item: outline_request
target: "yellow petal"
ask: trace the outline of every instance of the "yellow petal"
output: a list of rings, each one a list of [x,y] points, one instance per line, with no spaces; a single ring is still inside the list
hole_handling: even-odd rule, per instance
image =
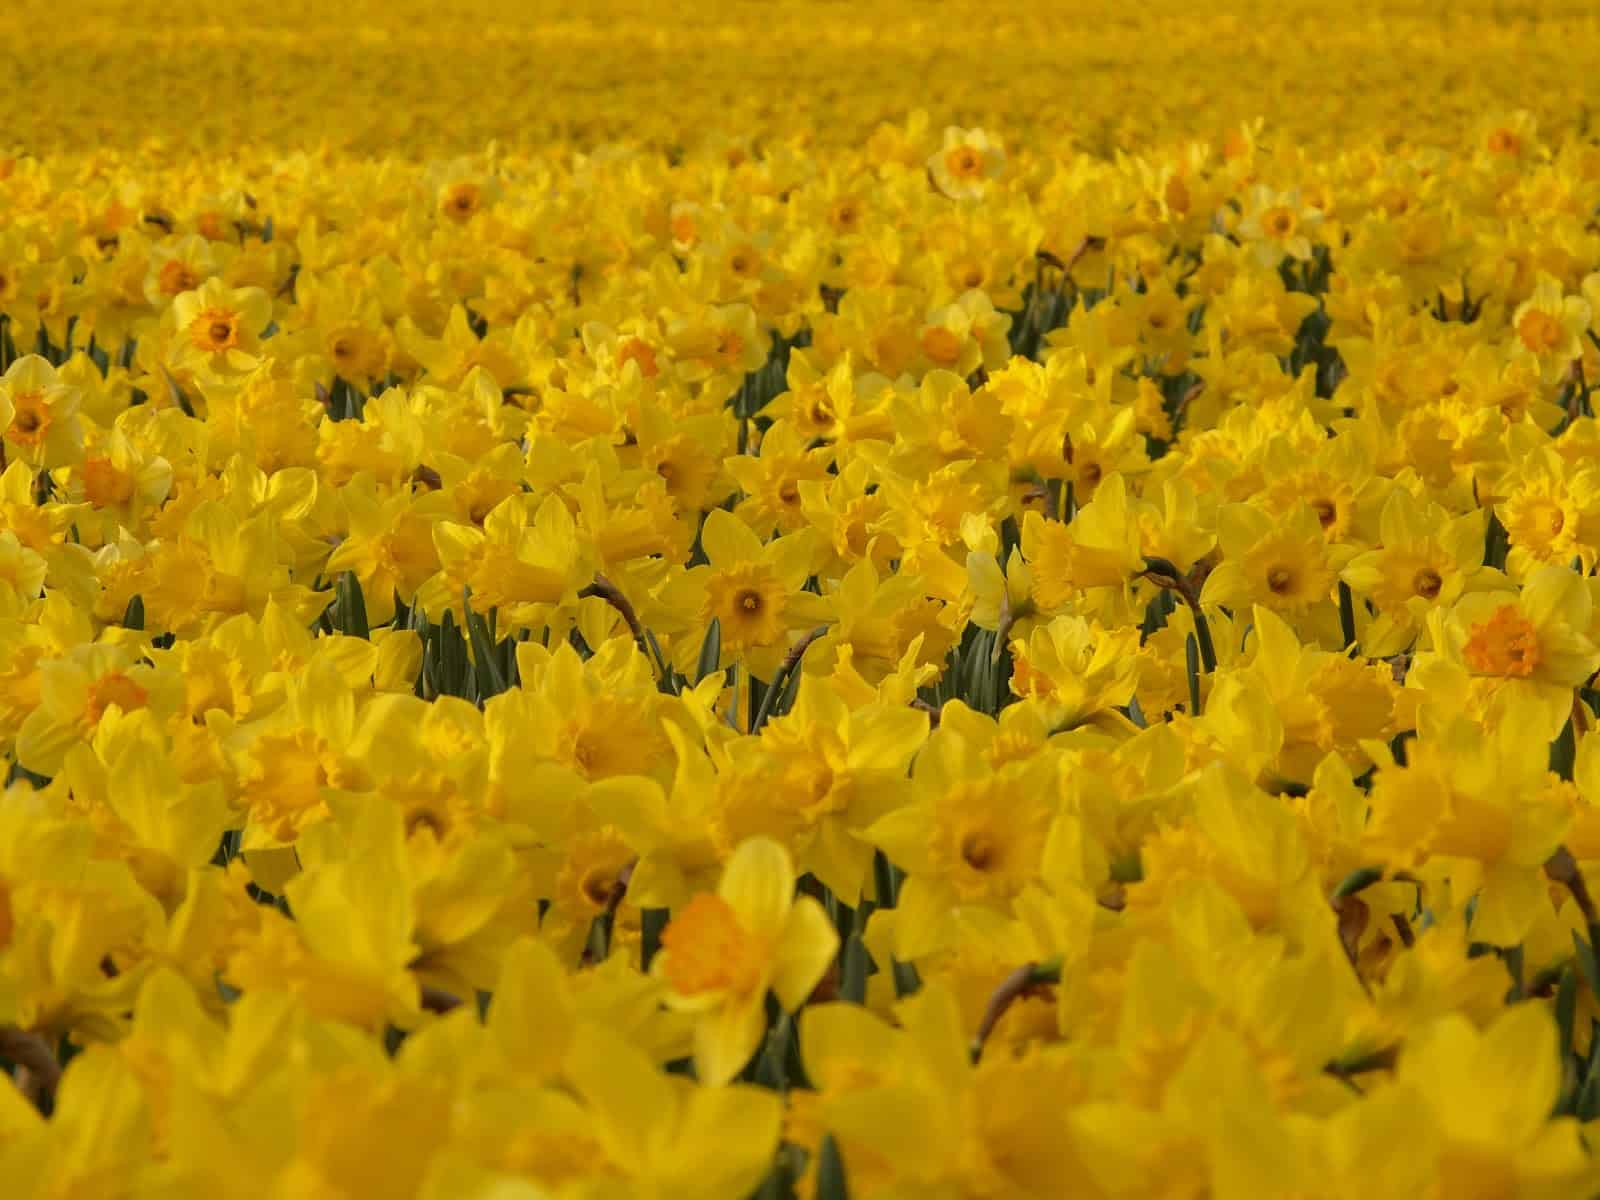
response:
[[[795,873],[789,852],[771,838],[755,837],[742,842],[727,862],[718,891],[719,895],[736,911],[745,929],[757,938],[770,942],[776,941],[783,933],[794,895]]]
[[[820,980],[837,953],[839,945],[838,935],[822,906],[811,896],[802,896],[791,906],[773,966],[772,987],[785,1009],[792,1012],[800,1008]]]
[[[729,1003],[701,1017],[696,1024],[693,1037],[696,1074],[702,1084],[712,1087],[721,1086],[736,1077],[758,1050],[766,1030],[765,991],[755,991],[744,997],[731,998]]]

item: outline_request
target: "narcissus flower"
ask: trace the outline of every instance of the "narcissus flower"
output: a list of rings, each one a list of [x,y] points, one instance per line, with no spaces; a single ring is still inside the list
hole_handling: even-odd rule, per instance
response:
[[[906,961],[941,947],[952,935],[950,916],[963,906],[987,907],[1006,914],[1038,875],[1051,820],[1059,803],[1057,762],[1045,754],[993,767],[988,760],[991,747],[969,745],[958,733],[940,729],[914,761],[912,801],[878,820],[862,835],[908,873],[895,912],[895,954]]]
[[[796,1011],[810,995],[837,951],[839,938],[821,905],[812,896],[795,897],[795,873],[788,851],[768,838],[754,838],[742,843],[729,859],[716,893],[699,893],[675,913],[662,935],[661,949],[651,969],[668,986],[665,1001],[671,1008],[695,1014],[694,1053],[697,1075],[705,1085],[727,1083],[745,1066],[760,1044],[766,1025],[765,998],[770,988],[787,1011]]]
[[[1104,630],[1080,617],[1062,616],[1034,629],[1026,641],[1019,639],[1013,643],[1012,692],[1035,703],[1052,730],[1070,729],[1089,724],[1112,729],[1126,729],[1125,721],[1115,711],[1133,696],[1138,678],[1138,637],[1135,628]]]
[[[952,126],[945,129],[942,147],[927,160],[927,167],[931,178],[941,192],[953,199],[967,201],[976,200],[983,195],[990,181],[998,177],[1005,167],[1005,150],[999,141],[980,128],[966,130]]]
[[[1362,634],[1362,648],[1369,657],[1382,657],[1405,650],[1415,639],[1432,610],[1451,605],[1466,591],[1484,587],[1498,577],[1481,566],[1485,520],[1479,511],[1452,518],[1440,506],[1422,503],[1405,489],[1395,489],[1383,506],[1379,527],[1381,545],[1352,559],[1340,575],[1357,595],[1369,599],[1377,610],[1376,618]]]
[[[78,414],[82,394],[67,382],[44,357],[27,354],[13,362],[0,378],[0,428],[3,432],[5,454],[38,469],[71,464],[82,457],[83,433]]]
[[[1278,192],[1259,184],[1249,192],[1244,214],[1236,229],[1238,236],[1248,244],[1262,266],[1276,267],[1285,257],[1300,261],[1311,258],[1312,245],[1310,236],[1322,221],[1322,212],[1304,202],[1298,191]]]
[[[692,579],[703,587],[700,617],[702,630],[714,620],[719,624],[723,662],[743,662],[760,679],[771,680],[798,631],[820,625],[831,609],[825,599],[802,589],[809,572],[814,539],[808,529],[764,543],[740,519],[720,509],[708,514],[701,531],[701,543],[711,564]],[[699,639],[688,646],[690,655],[697,650]]]
[[[1314,510],[1307,504],[1301,504],[1279,519],[1254,505],[1238,504],[1224,506],[1218,513],[1218,539],[1224,558],[1205,581],[1200,598],[1202,606],[1218,605],[1238,610],[1257,603],[1291,619],[1299,628],[1318,627],[1317,617],[1326,618],[1332,610],[1331,599],[1340,567],[1350,556],[1348,548],[1328,544]]]
[[[1535,360],[1546,382],[1556,381],[1583,351],[1583,338],[1591,318],[1590,303],[1580,295],[1565,295],[1561,282],[1547,275],[1540,278],[1532,295],[1513,312],[1511,322],[1515,337],[1514,350]]]
[[[174,330],[169,362],[175,371],[205,377],[230,377],[246,373],[258,365],[261,335],[271,320],[271,298],[259,287],[231,288],[219,278],[210,278],[196,290],[178,295],[169,311]]]
[[[1548,1007],[1526,1003],[1509,1006],[1487,1029],[1479,1030],[1462,1014],[1450,1013],[1418,1036],[1402,1054],[1396,1083],[1419,1099],[1432,1116],[1438,1142],[1435,1177],[1438,1194],[1467,1196],[1504,1195],[1556,1196],[1575,1188],[1580,1193],[1593,1186],[1594,1162],[1582,1146],[1578,1124],[1572,1116],[1550,1116],[1561,1087],[1559,1061],[1550,1051],[1557,1031]]]
[[[1489,717],[1508,703],[1530,704],[1542,717],[1536,728],[1547,730],[1546,739],[1553,739],[1571,712],[1575,689],[1600,667],[1600,649],[1589,635],[1594,600],[1581,577],[1563,566],[1547,566],[1532,573],[1521,591],[1482,591],[1465,595],[1447,612],[1435,610],[1428,625],[1432,649],[1418,655],[1413,670],[1414,682],[1439,701],[1455,705],[1464,701],[1474,715]]]

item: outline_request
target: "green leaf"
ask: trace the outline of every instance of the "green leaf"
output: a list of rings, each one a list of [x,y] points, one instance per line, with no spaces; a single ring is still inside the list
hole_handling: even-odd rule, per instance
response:
[[[1511,977],[1512,983],[1505,1001],[1508,1005],[1522,1000],[1525,994],[1524,981],[1524,960],[1523,947],[1519,945],[1505,948],[1500,956]]]
[[[1199,644],[1194,633],[1186,634],[1185,645],[1186,671],[1189,687],[1191,715],[1198,717],[1201,713],[1201,698],[1199,682],[1200,657]]]
[[[1346,650],[1357,643],[1353,594],[1348,584],[1341,580],[1338,585],[1339,611],[1343,645]]]
[[[1369,866],[1356,869],[1346,876],[1333,891],[1331,899],[1337,900],[1354,895],[1383,879],[1383,868],[1374,866]]]
[[[1572,935],[1576,952],[1576,962],[1580,973],[1594,995],[1600,996],[1600,965],[1590,944],[1586,942],[1574,931]]]
[[[1600,1115],[1600,1064],[1597,1060],[1596,1050],[1600,1048],[1600,1021],[1591,1020],[1591,1050],[1583,1084],[1579,1091],[1575,1106],[1575,1114],[1580,1121],[1589,1121]]]
[[[186,416],[193,418],[195,414],[193,407],[186,394],[171,373],[163,367],[163,373],[175,403]]]
[[[860,936],[853,934],[846,940],[841,957],[841,975],[839,992],[842,999],[851,1003],[861,1004],[865,1001],[868,977],[871,972],[870,957]]]
[[[1504,569],[1509,547],[1509,534],[1491,508],[1485,538],[1484,565]]]
[[[780,1155],[780,1161],[776,1163],[759,1188],[752,1196],[750,1200],[794,1200],[796,1195],[792,1173],[786,1161],[781,1160]]]
[[[1562,969],[1555,999],[1555,1010],[1560,1036],[1559,1043],[1564,1054],[1571,1048],[1576,1014],[1577,990],[1577,975],[1570,966]]]
[[[655,665],[658,677],[658,689],[664,693],[677,696],[681,694],[681,678],[667,661],[662,651],[658,640],[652,630],[646,627],[643,631],[645,646]]]
[[[695,681],[697,685],[718,669],[720,661],[721,645],[720,620],[714,616],[708,626],[697,661]]]
[[[492,634],[483,616],[470,607],[470,588],[464,596],[464,609],[468,633],[471,641],[474,670],[477,676],[479,697],[484,698],[505,692],[508,685],[499,665]]]
[[[370,632],[361,584],[353,572],[347,571],[341,574],[336,590],[335,615],[335,627],[343,634],[370,640]]]
[[[641,910],[641,970],[647,973],[660,946],[661,935],[669,920],[669,911],[664,908],[649,908]]]
[[[876,850],[874,856],[874,868],[876,903],[879,908],[892,908],[896,905],[902,874],[889,860],[882,850]]]
[[[779,1092],[787,1091],[789,1082],[787,1066],[788,1042],[792,1034],[793,1023],[788,1014],[779,1016],[772,1026],[754,1066],[753,1081]]]
[[[447,609],[440,623],[438,635],[439,641],[442,691],[459,696],[465,695],[470,666],[466,652],[466,644],[456,623],[452,611]]]
[[[1549,769],[1564,780],[1572,780],[1576,755],[1576,738],[1573,722],[1569,719],[1564,725],[1557,739],[1551,744],[1549,754]]]
[[[849,1194],[842,1162],[834,1139],[831,1134],[825,1134],[819,1146],[815,1192],[816,1200],[848,1200]]]

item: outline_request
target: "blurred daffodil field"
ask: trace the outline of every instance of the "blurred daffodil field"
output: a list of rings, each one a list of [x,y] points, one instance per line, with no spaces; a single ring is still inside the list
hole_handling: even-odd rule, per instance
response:
[[[13,0],[0,16],[0,1197],[64,1200],[1121,1200],[1493,1200],[1600,1196],[1600,128],[1600,12],[1585,0],[974,3],[603,3]]]

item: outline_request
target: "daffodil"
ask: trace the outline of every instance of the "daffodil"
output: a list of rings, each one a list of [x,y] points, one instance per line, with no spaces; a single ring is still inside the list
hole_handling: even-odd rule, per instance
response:
[[[1473,938],[1498,945],[1513,945],[1521,940],[1550,899],[1541,868],[1559,846],[1574,817],[1570,787],[1549,772],[1542,710],[1536,702],[1508,700],[1488,736],[1466,718],[1456,717],[1408,743],[1406,765],[1398,766],[1380,746],[1372,750],[1381,767],[1372,792],[1371,813],[1365,841],[1381,863],[1435,880],[1446,877],[1463,898],[1477,892],[1471,928]]]
[[[742,661],[758,679],[771,681],[798,632],[816,627],[828,618],[831,607],[825,599],[802,589],[811,569],[812,538],[808,530],[762,542],[740,519],[724,511],[715,510],[706,516],[700,539],[710,564],[693,575],[693,585],[701,589],[700,623],[703,630],[714,620],[718,623],[722,658],[720,665]],[[685,656],[699,651],[700,638],[686,641]]]
[[[911,800],[872,824],[862,835],[907,874],[895,913],[895,956],[907,961],[940,947],[950,935],[948,921],[955,910],[968,904],[1008,912],[1038,874],[1052,819],[1059,805],[1057,761],[1043,754],[993,767],[955,731],[938,731],[913,764]]]
[[[1432,649],[1417,656],[1412,677],[1431,697],[1444,704],[1466,703],[1472,714],[1490,718],[1512,704],[1526,706],[1539,717],[1536,727],[1552,740],[1571,713],[1573,690],[1600,667],[1600,650],[1589,636],[1592,598],[1582,579],[1566,567],[1548,566],[1531,573],[1521,591],[1481,591],[1464,595],[1449,611],[1435,610],[1428,623]]]
[[[77,462],[83,455],[83,429],[78,415],[82,394],[68,383],[44,357],[29,354],[14,360],[0,377],[0,417],[4,417],[3,442],[6,453],[36,469],[58,467]]]
[[[1322,220],[1322,213],[1304,202],[1297,191],[1278,193],[1263,185],[1256,185],[1248,194],[1244,213],[1236,228],[1237,234],[1249,244],[1263,266],[1276,267],[1285,257],[1300,261],[1309,260],[1312,250],[1311,236]]]
[[[804,1003],[838,950],[838,937],[820,904],[810,896],[795,897],[795,875],[789,853],[768,838],[745,841],[728,860],[716,892],[699,892],[674,914],[662,936],[662,946],[652,969],[666,984],[665,1002],[672,1008],[695,1014],[694,1053],[697,1076],[709,1086],[726,1083],[739,1073],[760,1045],[766,1026],[766,995],[770,988],[784,1009],[793,1012]]]
[[[1060,616],[1034,629],[1027,640],[1017,639],[1012,646],[1011,690],[1018,696],[1033,701],[1042,709],[1053,731],[1093,725],[1114,730],[1124,728],[1124,721],[1116,711],[1133,696],[1137,675],[1135,656],[1137,641],[1133,630],[1110,631],[1099,628],[1080,617]]]
[[[942,192],[953,199],[968,201],[977,199],[982,196],[989,182],[1000,174],[1005,164],[1005,151],[999,141],[981,129],[964,130],[951,125],[944,131],[942,148],[929,158],[927,166],[931,177]]]
[[[1582,352],[1582,336],[1591,319],[1589,302],[1581,296],[1565,295],[1561,282],[1547,274],[1539,279],[1532,295],[1512,313],[1511,324],[1516,336],[1515,351],[1533,358],[1547,382],[1557,379]]]
[[[1550,1115],[1560,1087],[1559,1061],[1551,1051],[1554,1029],[1549,1010],[1537,1005],[1510,1006],[1486,1029],[1477,1029],[1460,1014],[1449,1014],[1418,1036],[1402,1054],[1395,1084],[1420,1101],[1431,1116],[1438,1136],[1434,1178],[1440,1191],[1481,1195],[1493,1188],[1553,1196],[1568,1187],[1588,1187],[1595,1173],[1573,1117]]]
[[[1218,510],[1218,539],[1224,560],[1207,576],[1200,598],[1202,606],[1240,607],[1256,603],[1288,616],[1304,629],[1315,629],[1318,616],[1327,621],[1337,574],[1349,552],[1328,545],[1312,508],[1303,504],[1277,520],[1259,508],[1239,503]]]
[[[271,301],[265,291],[257,287],[232,288],[218,278],[207,279],[195,290],[177,295],[167,313],[173,328],[169,361],[175,370],[204,377],[235,376],[254,368],[258,364],[261,336],[271,319]]]
[[[1375,619],[1362,634],[1362,647],[1367,656],[1376,658],[1403,651],[1419,635],[1433,609],[1452,605],[1464,592],[1492,586],[1495,577],[1481,565],[1485,519],[1476,512],[1452,518],[1440,507],[1419,502],[1411,492],[1398,488],[1386,499],[1380,518],[1381,546],[1355,556],[1340,574],[1356,595],[1369,599],[1378,611]]]

